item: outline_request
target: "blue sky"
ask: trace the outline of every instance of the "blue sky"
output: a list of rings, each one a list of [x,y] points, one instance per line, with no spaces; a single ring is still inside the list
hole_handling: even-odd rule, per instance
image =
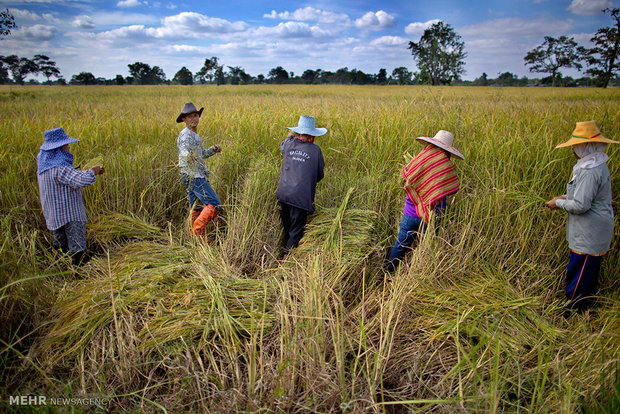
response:
[[[612,24],[611,18],[599,11],[606,7],[619,7],[619,0],[503,0],[480,1],[450,0],[398,0],[386,1],[318,0],[314,1],[130,0],[99,1],[87,0],[0,0],[0,9],[8,8],[15,17],[19,28],[0,41],[0,55],[16,54],[25,58],[44,53],[56,61],[64,77],[69,80],[72,75],[84,71],[108,78],[118,75],[128,76],[128,64],[138,61],[161,67],[170,79],[184,65],[193,72],[198,71],[206,58],[216,55],[225,66],[240,66],[252,75],[267,74],[271,68],[282,66],[288,71],[299,75],[306,69],[335,70],[344,66],[376,74],[380,68],[386,68],[389,74],[395,67],[404,66],[415,72],[416,68],[407,46],[409,41],[418,41],[425,28],[439,19],[451,25],[462,38],[467,54],[464,79],[473,79],[485,72],[492,78],[505,71],[536,78],[542,75],[530,73],[523,63],[523,56],[549,36],[570,35],[582,45],[590,46],[589,39],[598,29]],[[570,76],[580,75],[573,71],[563,71]]]

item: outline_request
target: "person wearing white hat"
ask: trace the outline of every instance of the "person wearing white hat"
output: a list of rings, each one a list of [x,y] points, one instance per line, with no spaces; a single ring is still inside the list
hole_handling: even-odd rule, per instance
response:
[[[418,137],[417,139],[427,143],[420,153],[408,164],[402,172],[406,182],[404,188],[406,193],[405,204],[397,240],[391,250],[385,269],[389,272],[394,272],[396,268],[415,239],[418,232],[424,232],[433,214],[440,214],[445,209],[447,196],[456,193],[459,189],[459,180],[454,167],[450,159],[452,155],[464,160],[463,154],[453,146],[454,137],[452,133],[441,129],[434,137]]]
[[[571,250],[566,275],[566,288],[567,308],[582,311],[592,305],[592,297],[596,292],[602,257],[610,248],[614,230],[614,219],[612,203],[612,187],[609,169],[607,165],[608,155],[603,152],[608,144],[615,144],[619,142],[603,137],[594,121],[577,122],[571,138],[567,142],[560,144],[555,148],[571,147],[575,156],[578,160],[573,169],[573,175],[567,186],[567,191],[565,195],[555,197],[544,204],[552,210],[561,209],[568,213],[566,237]],[[569,309],[567,315],[571,314]]]
[[[86,234],[86,224],[87,220],[81,188],[96,183],[96,175],[102,175],[105,170],[103,166],[97,166],[80,172],[72,166],[74,158],[70,151],[70,144],[80,141],[68,136],[62,128],[55,128],[44,132],[44,141],[37,156],[37,174],[41,204],[47,228],[53,232],[53,247],[59,250],[70,254],[75,265],[79,265],[88,262]]]
[[[303,236],[307,215],[314,212],[314,201],[316,189],[316,184],[324,177],[324,159],[320,147],[314,143],[315,137],[324,135],[328,130],[324,128],[315,128],[315,117],[301,115],[297,127],[288,127],[292,132],[280,143],[280,149],[283,154],[283,162],[276,197],[279,204],[280,214],[283,225],[283,255],[286,256],[292,248],[296,247]]]

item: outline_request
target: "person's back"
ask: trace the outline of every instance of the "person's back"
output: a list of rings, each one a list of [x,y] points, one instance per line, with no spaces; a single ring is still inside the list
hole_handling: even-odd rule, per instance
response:
[[[280,179],[276,196],[279,201],[302,209],[312,213],[314,210],[314,201],[317,182],[323,178],[324,172],[324,161],[322,152],[319,146],[311,142],[289,136],[281,143],[280,148],[283,153],[283,161]]]
[[[292,132],[280,143],[280,148],[283,154],[283,160],[280,178],[276,196],[279,206],[281,219],[283,224],[283,253],[285,257],[291,249],[297,246],[303,236],[307,215],[314,212],[314,201],[316,190],[316,184],[324,177],[324,160],[320,147],[313,143],[315,137],[323,135],[328,131],[324,128],[316,128],[314,117],[301,115],[297,127],[288,127]]]

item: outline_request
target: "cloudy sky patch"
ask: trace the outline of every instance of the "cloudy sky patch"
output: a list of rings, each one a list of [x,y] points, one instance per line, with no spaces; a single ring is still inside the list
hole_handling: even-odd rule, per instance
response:
[[[600,11],[607,7],[619,7],[618,0],[526,0],[510,2],[443,0],[386,0],[377,7],[377,1],[337,2],[322,0],[256,2],[252,0],[235,0],[227,2],[188,0],[181,2],[142,0],[0,0],[0,9],[9,8],[19,26],[0,42],[0,55],[15,54],[25,58],[42,52],[57,62],[65,80],[82,71],[88,71],[99,77],[113,78],[118,74],[128,76],[127,65],[138,61],[161,67],[170,79],[184,65],[193,72],[198,71],[206,58],[216,55],[223,66],[239,66],[252,75],[265,74],[278,65],[299,75],[306,69],[336,70],[343,67],[374,73],[384,67],[390,74],[395,67],[405,66],[412,72],[418,71],[407,47],[409,41],[417,42],[426,28],[440,20],[448,24],[462,37],[467,54],[464,79],[474,79],[485,71],[490,77],[508,71],[520,76],[533,76],[523,64],[523,55],[544,41],[544,36],[572,36],[581,44],[588,46],[589,39],[599,28],[612,25],[611,18]],[[572,76],[582,76],[575,72],[566,72]]]

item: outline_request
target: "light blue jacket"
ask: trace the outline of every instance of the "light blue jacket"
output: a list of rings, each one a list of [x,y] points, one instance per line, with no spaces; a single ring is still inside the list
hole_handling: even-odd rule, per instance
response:
[[[569,244],[569,248],[575,252],[594,255],[599,255],[608,251],[613,237],[614,225],[614,218],[612,206],[611,177],[607,164],[604,163],[596,167],[588,169],[579,169],[572,180],[567,185],[567,192],[564,200],[559,199],[556,203],[557,207],[568,212],[566,238]]]

